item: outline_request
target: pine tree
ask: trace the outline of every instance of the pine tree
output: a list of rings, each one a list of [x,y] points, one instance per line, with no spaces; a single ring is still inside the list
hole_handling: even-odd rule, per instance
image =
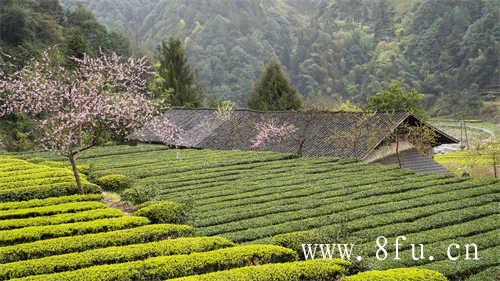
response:
[[[70,58],[74,57],[77,58],[82,59],[85,53],[89,53],[90,49],[87,42],[79,28],[74,28],[71,32],[67,37],[65,41],[65,48],[64,52],[67,57]]]
[[[198,85],[195,72],[191,68],[189,64],[180,40],[171,37],[168,41],[163,41],[160,47],[160,55],[159,59],[160,63],[158,70],[158,78],[159,84],[156,90],[161,93],[169,91],[171,92],[168,99],[170,105],[174,106],[197,107],[201,107],[203,100],[203,94],[200,86]]]
[[[280,65],[275,62],[271,62],[267,67],[264,73],[254,87],[253,91],[248,100],[248,107],[252,109],[265,111],[288,110],[299,110],[303,108],[303,103],[297,91],[290,83],[288,79],[282,70]]]

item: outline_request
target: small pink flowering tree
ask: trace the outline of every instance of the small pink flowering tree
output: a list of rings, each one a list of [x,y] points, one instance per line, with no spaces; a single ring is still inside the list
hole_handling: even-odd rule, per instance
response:
[[[297,127],[294,125],[286,122],[280,123],[273,119],[267,121],[261,122],[256,124],[257,132],[256,136],[251,140],[251,148],[258,148],[270,143],[278,142],[292,135],[297,131]]]
[[[150,75],[150,66],[144,58],[124,60],[115,54],[110,56],[104,55],[97,58],[93,58],[86,55],[81,59],[73,58],[77,66],[71,69],[66,69],[56,64],[48,52],[45,52],[39,61],[9,76],[3,77],[0,81],[0,118],[10,114],[23,113],[38,121],[39,142],[44,149],[54,151],[66,156],[71,164],[77,186],[85,193],[76,165],[76,158],[79,153],[102,143],[104,136],[124,137],[145,124],[156,114],[156,105],[147,93],[148,76]]]
[[[145,142],[151,141],[149,134],[153,135],[156,139],[159,142],[166,145],[173,145],[177,148],[179,143],[181,139],[182,130],[172,122],[164,115],[156,117],[145,124],[144,128],[148,128],[137,132],[135,136],[138,140]],[[178,149],[177,149],[176,158],[180,160],[180,153]]]

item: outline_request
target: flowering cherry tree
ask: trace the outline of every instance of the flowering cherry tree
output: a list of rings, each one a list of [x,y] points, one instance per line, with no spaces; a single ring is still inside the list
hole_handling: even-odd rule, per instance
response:
[[[145,58],[136,59],[132,58],[125,60],[115,54],[109,56],[105,55],[95,58],[86,55],[81,59],[73,58],[77,66],[69,70],[57,65],[47,51],[42,56],[39,61],[9,76],[4,76],[0,81],[0,117],[4,117],[10,114],[23,113],[38,121],[39,142],[44,149],[54,151],[66,156],[71,164],[76,182],[82,193],[85,193],[75,162],[78,153],[102,143],[104,136],[124,137],[151,120],[156,113],[156,106],[147,91],[147,84],[151,69]],[[167,134],[173,134],[170,130]]]
[[[273,119],[257,123],[256,126],[258,132],[255,137],[251,141],[251,147],[254,148],[262,147],[266,144],[271,143],[278,142],[293,134],[297,131],[297,127],[293,124],[288,123],[286,122],[280,123]]]
[[[182,140],[181,136],[182,130],[168,118],[164,115],[158,116],[149,121],[145,124],[144,128],[148,128],[136,132],[135,137],[139,140],[144,142],[148,142],[151,140],[149,135],[152,134],[156,139],[159,142],[166,145],[172,145],[178,148],[178,143]],[[178,159],[180,159],[180,152],[177,148],[176,157]]]

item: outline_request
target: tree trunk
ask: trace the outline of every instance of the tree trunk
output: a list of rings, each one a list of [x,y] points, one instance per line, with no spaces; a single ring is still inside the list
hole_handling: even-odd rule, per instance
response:
[[[81,182],[81,179],[78,171],[73,153],[71,153],[68,157],[69,160],[71,164],[74,175],[76,182],[77,186],[80,190],[82,194],[85,194],[86,192]]]
[[[494,177],[497,178],[498,178],[497,171],[496,165],[497,167],[496,158],[496,154],[493,154],[493,165]]]
[[[181,156],[180,154],[180,150],[178,146],[176,144],[175,148],[176,152],[176,160],[180,160]]]
[[[299,146],[297,153],[298,156],[301,157],[302,157],[303,151],[303,146],[305,141],[305,137],[304,139],[300,141]]]

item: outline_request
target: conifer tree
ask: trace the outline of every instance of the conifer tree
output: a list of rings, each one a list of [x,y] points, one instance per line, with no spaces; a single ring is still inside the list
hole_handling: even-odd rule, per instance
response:
[[[160,53],[159,60],[160,64],[158,70],[158,76],[156,83],[159,84],[156,90],[162,93],[168,91],[172,92],[168,98],[169,104],[173,106],[198,107],[202,105],[203,99],[203,93],[197,81],[196,74],[191,68],[189,64],[180,40],[171,37],[168,41],[163,41],[160,47]]]
[[[265,111],[288,110],[299,110],[303,108],[303,103],[297,91],[290,83],[288,79],[282,70],[280,65],[275,62],[271,62],[266,68],[264,73],[254,87],[253,91],[250,96],[248,102],[248,107],[252,109]]]
[[[70,58],[74,58],[83,59],[84,55],[90,53],[90,49],[87,42],[79,28],[73,28],[71,32],[67,37],[65,41],[65,49],[64,51],[70,62],[75,62]]]

